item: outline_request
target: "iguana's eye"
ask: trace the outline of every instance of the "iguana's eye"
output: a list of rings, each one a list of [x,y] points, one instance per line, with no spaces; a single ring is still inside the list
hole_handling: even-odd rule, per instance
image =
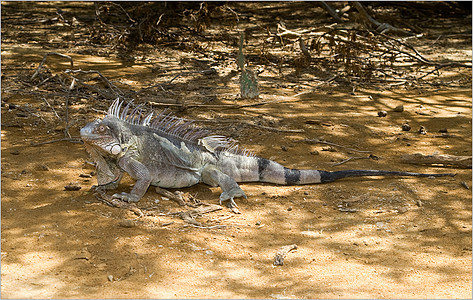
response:
[[[100,125],[97,130],[98,130],[98,132],[102,133],[106,131],[107,127],[104,125]]]

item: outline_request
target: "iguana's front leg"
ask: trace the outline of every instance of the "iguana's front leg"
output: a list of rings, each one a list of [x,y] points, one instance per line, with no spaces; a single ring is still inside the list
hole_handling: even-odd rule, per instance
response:
[[[202,172],[202,182],[203,182],[212,186],[220,186],[223,192],[220,196],[219,201],[220,205],[223,201],[230,200],[230,207],[238,207],[234,201],[234,197],[241,197],[248,198],[245,194],[234,179],[226,174],[222,172],[216,167],[211,165],[207,165]]]
[[[151,176],[149,171],[147,167],[140,162],[131,157],[123,156],[119,161],[119,166],[125,171],[133,178],[137,181],[136,182],[131,192],[129,193],[117,193],[112,196],[115,198],[117,198],[127,202],[137,202],[143,197],[147,190],[151,182]]]
[[[102,191],[116,189],[118,186],[123,176],[123,173],[120,173],[117,179],[114,180],[110,182],[103,184],[94,185],[92,188],[99,191]]]

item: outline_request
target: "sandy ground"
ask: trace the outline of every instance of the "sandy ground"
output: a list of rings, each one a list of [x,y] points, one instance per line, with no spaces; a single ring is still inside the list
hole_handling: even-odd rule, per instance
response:
[[[328,170],[357,169],[382,169],[435,173],[454,172],[456,177],[430,178],[382,178],[348,179],[324,185],[283,186],[255,183],[241,185],[249,199],[237,199],[241,214],[235,214],[226,208],[199,217],[196,221],[211,228],[195,228],[172,213],[190,210],[159,195],[151,188],[137,206],[147,214],[140,217],[131,211],[108,206],[98,200],[90,189],[96,182],[87,154],[80,143],[58,142],[34,146],[30,144],[63,138],[64,125],[64,91],[49,92],[26,84],[46,52],[53,51],[71,55],[76,68],[99,70],[106,77],[137,88],[168,80],[180,72],[178,68],[190,68],[190,60],[199,54],[174,48],[145,49],[147,61],[128,63],[113,55],[105,56],[79,43],[81,32],[68,29],[61,34],[61,23],[18,22],[26,4],[2,2],[2,12],[1,249],[1,298],[472,298],[472,244],[471,169],[424,166],[401,163],[400,155],[414,153],[471,156],[471,69],[447,69],[435,78],[439,85],[386,87],[364,86],[353,92],[352,87],[325,83],[312,92],[308,88],[316,76],[305,72],[295,81],[289,82],[266,71],[260,74],[260,100],[238,100],[238,75],[228,75],[235,66],[235,47],[219,41],[217,24],[207,30],[216,38],[209,43],[210,49],[234,53],[221,64],[217,77],[179,77],[174,90],[182,101],[213,107],[197,106],[174,112],[180,116],[203,121],[198,124],[238,139],[242,145],[260,156],[275,160],[289,167]],[[80,128],[101,114],[110,102],[78,97],[70,101],[71,135],[77,137]],[[431,40],[419,40],[418,46],[429,58],[448,57],[471,60],[471,34],[467,45],[443,39],[430,49]],[[71,3],[31,4],[30,20],[54,17],[57,6],[72,15],[74,6],[82,13],[93,11],[93,3]],[[200,184],[181,191],[206,203],[218,204],[219,189]],[[320,8],[286,3],[274,6],[282,16],[291,14],[303,24],[305,11],[321,12]],[[288,253],[282,266],[273,266],[275,253],[283,246],[297,244],[297,249]],[[261,6],[237,4],[233,8],[237,11],[253,12],[255,22],[263,22]],[[70,66],[66,60],[52,59],[47,70],[56,75]],[[468,19],[450,19],[450,28],[471,30],[471,13]],[[369,156],[352,149],[369,151],[379,159],[358,159],[334,166],[348,158]],[[306,142],[307,138],[324,140],[353,149]],[[271,102],[264,105],[231,108],[215,105],[250,104],[258,102]],[[134,181],[126,177],[117,191],[129,191]],[[64,187],[71,184],[82,188],[77,191],[66,191]],[[412,131],[402,131],[401,124],[411,124]],[[382,109],[389,113],[383,119],[376,114]],[[393,112],[397,105],[404,105],[404,112]],[[418,134],[419,126],[425,126],[427,134]],[[446,127],[448,135],[438,132]],[[165,100],[175,97],[169,92]]]

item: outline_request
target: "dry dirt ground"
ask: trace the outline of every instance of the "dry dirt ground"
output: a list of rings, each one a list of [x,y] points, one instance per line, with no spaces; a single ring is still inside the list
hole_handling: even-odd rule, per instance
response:
[[[95,20],[94,2],[2,2],[1,213],[1,298],[472,298],[472,244],[471,170],[452,167],[426,166],[401,163],[400,155],[414,153],[471,156],[471,68],[444,68],[421,81],[368,83],[338,77],[333,80],[312,64],[296,71],[287,58],[299,48],[293,39],[283,46],[273,40],[272,48],[260,50],[268,27],[274,34],[277,22],[283,19],[288,29],[301,30],[333,24],[330,16],[315,3],[230,3],[212,16],[191,50],[184,37],[177,43],[142,45],[128,52],[89,39]],[[67,90],[71,80],[63,72],[71,66],[66,58],[50,57],[34,82],[30,78],[46,53],[52,51],[72,56],[75,69],[97,70],[122,90],[136,90],[162,83],[168,83],[136,97],[138,102],[166,103],[176,115],[198,120],[197,124],[238,139],[241,145],[259,155],[295,168],[313,168],[325,170],[379,169],[458,174],[454,178],[380,178],[348,179],[324,185],[284,186],[257,183],[241,185],[249,199],[237,199],[241,215],[224,208],[195,218],[202,226],[196,228],[173,213],[190,210],[159,195],[151,188],[137,206],[145,215],[137,216],[133,211],[104,205],[90,189],[95,182],[94,169],[81,143],[65,141],[36,145],[64,137]],[[385,13],[411,24],[417,24],[425,36],[410,40],[430,60],[471,62],[471,12],[457,15],[426,10],[416,19],[400,6]],[[77,138],[81,127],[101,114],[111,102],[82,84],[71,91],[69,113],[71,136]],[[263,69],[259,75],[260,99],[240,101],[236,57],[240,29],[253,28],[245,46],[249,64]],[[181,191],[206,203],[216,204],[221,190],[201,184]],[[282,266],[273,266],[275,253],[283,246],[296,244],[298,248],[288,253]],[[278,67],[257,58],[264,54],[284,60]],[[126,177],[117,190],[128,191],[134,182]],[[97,76],[83,82],[106,89]],[[319,139],[350,148],[309,142],[305,139]],[[367,157],[370,153],[379,159],[355,159],[336,165],[349,157]],[[206,70],[213,66],[217,74],[182,73]],[[76,191],[65,191],[67,184],[82,188]],[[412,131],[402,131],[401,126],[408,121]],[[393,108],[404,104],[404,112],[393,112]],[[230,106],[269,102],[259,106]],[[378,111],[387,111],[387,117],[378,117]],[[417,132],[422,125],[428,134]],[[384,10],[378,7],[378,18]]]

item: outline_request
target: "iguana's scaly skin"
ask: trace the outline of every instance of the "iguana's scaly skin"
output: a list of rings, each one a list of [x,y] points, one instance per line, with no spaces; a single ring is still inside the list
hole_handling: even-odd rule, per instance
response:
[[[372,176],[414,176],[427,177],[454,176],[454,174],[428,174],[375,170],[350,170],[329,172],[325,171],[289,169],[274,161],[254,156],[239,150],[235,143],[222,136],[209,135],[207,131],[196,129],[181,119],[162,114],[153,119],[151,114],[143,118],[139,106],[132,109],[130,104],[121,109],[123,103],[117,99],[111,106],[103,119],[92,122],[83,127],[80,132],[87,150],[96,163],[99,188],[115,189],[121,180],[124,171],[137,181],[130,193],[113,194],[113,197],[129,202],[137,202],[142,198],[150,185],[166,188],[183,188],[202,182],[212,186],[221,186],[220,202],[229,200],[231,206],[235,206],[234,197],[247,197],[236,182],[264,182],[285,185],[294,185],[324,183],[347,177]]]

